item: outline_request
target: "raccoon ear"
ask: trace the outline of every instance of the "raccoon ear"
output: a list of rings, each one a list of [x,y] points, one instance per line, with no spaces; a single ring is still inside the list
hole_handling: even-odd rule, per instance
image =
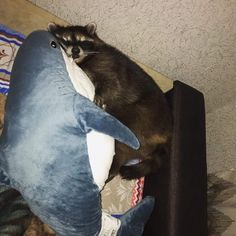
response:
[[[90,35],[94,35],[96,31],[97,27],[96,23],[92,22],[93,23],[90,23],[85,26],[87,31]]]
[[[47,28],[49,32],[53,32],[57,29],[57,25],[55,23],[51,22],[49,23]]]

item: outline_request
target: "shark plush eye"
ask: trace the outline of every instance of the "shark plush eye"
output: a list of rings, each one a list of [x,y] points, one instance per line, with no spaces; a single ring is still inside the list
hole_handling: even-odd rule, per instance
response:
[[[55,41],[52,41],[51,44],[52,47],[55,48],[57,47],[57,45]]]

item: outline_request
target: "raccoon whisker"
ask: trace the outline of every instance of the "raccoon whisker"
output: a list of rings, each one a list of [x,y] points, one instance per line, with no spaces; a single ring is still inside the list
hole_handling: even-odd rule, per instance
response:
[[[65,50],[66,50],[66,47],[63,43],[59,42],[58,42],[61,47]]]
[[[67,51],[67,46],[61,42],[58,42],[58,43],[62,48],[66,53]]]
[[[101,52],[98,51],[84,51],[84,53],[88,55],[89,54],[97,54]]]

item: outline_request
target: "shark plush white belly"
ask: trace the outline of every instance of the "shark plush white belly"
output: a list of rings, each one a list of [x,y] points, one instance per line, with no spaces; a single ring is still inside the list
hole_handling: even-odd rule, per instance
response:
[[[88,154],[94,180],[94,181],[98,186],[101,191],[108,177],[109,172],[115,151],[115,142],[114,138],[110,136],[92,129],[86,136],[87,140]],[[63,57],[65,62],[67,71],[70,79],[76,92],[92,101],[94,100],[95,90],[94,86],[88,77],[78,65],[74,62],[72,58],[68,58],[63,49],[62,51]]]

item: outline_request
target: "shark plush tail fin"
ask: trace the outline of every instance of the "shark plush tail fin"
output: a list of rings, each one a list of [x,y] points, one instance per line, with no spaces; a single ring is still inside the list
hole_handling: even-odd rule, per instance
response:
[[[143,232],[144,227],[152,212],[154,205],[155,201],[153,197],[145,197],[144,199],[133,208],[128,211],[120,218],[121,222],[121,226],[118,232],[117,236],[141,236]]]

